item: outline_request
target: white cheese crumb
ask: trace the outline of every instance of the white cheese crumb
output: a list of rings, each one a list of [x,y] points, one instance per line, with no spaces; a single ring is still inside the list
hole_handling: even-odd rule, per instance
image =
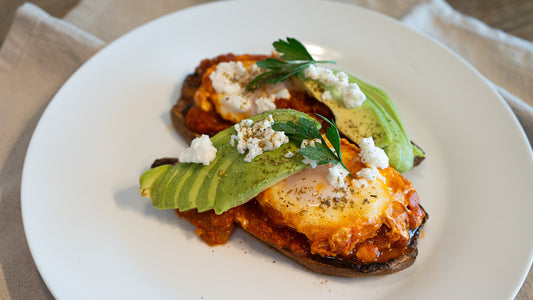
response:
[[[331,91],[324,91],[322,95],[322,99],[325,101],[331,100],[333,98],[330,92]]]
[[[330,184],[337,187],[343,188],[347,185],[346,184],[345,180],[349,173],[342,165],[338,164],[334,164],[333,166],[328,169],[329,171],[328,175],[326,177]]]
[[[306,68],[303,73],[305,78],[310,78],[314,80],[318,80],[319,76],[318,72],[315,65],[314,64],[310,64],[309,67]]]
[[[384,177],[380,174],[378,169],[374,167],[369,167],[371,168],[364,168],[357,172],[356,175],[361,178],[363,178],[369,181],[373,181],[377,179],[384,179]]]
[[[302,140],[300,147],[301,148],[305,148],[307,146],[317,147],[315,145],[315,143],[321,143],[321,139],[317,138],[316,138],[312,140],[308,139],[306,139]]]
[[[354,108],[362,105],[362,104],[366,99],[366,98],[365,94],[361,91],[359,86],[358,85],[354,83],[350,83],[344,90],[342,94],[345,106],[348,108]]]
[[[291,151],[289,151],[283,156],[287,158],[292,158],[294,155],[295,154]]]
[[[313,169],[317,167],[317,163],[318,164],[316,160],[313,160],[306,157],[304,157],[304,160],[303,158],[302,163],[310,165]]]
[[[263,72],[261,68],[256,64],[252,64],[249,69],[248,71],[250,74],[251,75],[255,77],[256,76]]]
[[[350,84],[349,81],[349,75],[344,72],[338,72],[334,75],[336,75],[336,87],[341,88],[346,86]]]
[[[275,103],[270,99],[265,97],[261,97],[256,100],[257,112],[258,113],[262,113],[262,112],[275,109],[276,107]]]
[[[361,178],[359,179],[353,179],[352,182],[357,188],[361,189],[369,185],[369,181],[368,183],[367,179]]]
[[[367,138],[363,138],[359,144],[359,148],[361,149],[360,155],[361,161],[371,167],[383,168],[387,168],[389,165],[389,160],[384,150],[376,146],[374,142],[372,136]]]
[[[355,83],[349,83],[348,76],[346,73],[342,72],[333,73],[332,69],[325,68],[311,64],[311,65],[304,70],[304,76],[318,81],[327,87],[334,87],[339,94],[340,94],[345,106],[349,108],[353,108],[361,105],[366,99],[366,95],[361,90],[359,86]],[[325,91],[322,95],[323,100],[329,100],[333,97],[329,91]]]
[[[286,88],[283,89],[275,93],[275,98],[278,99],[290,99],[291,97],[289,90]]]
[[[372,136],[367,138],[363,138],[359,144],[361,150],[359,154],[362,162],[366,164],[367,168],[362,169],[356,173],[357,176],[371,181],[378,179],[385,180],[385,179],[379,172],[378,168],[383,169],[389,167],[389,160],[384,150],[380,148],[375,146]]]
[[[235,125],[235,130],[237,131],[237,135],[232,135],[230,143],[234,147],[237,140],[237,149],[240,154],[244,154],[248,149],[248,152],[244,159],[247,162],[251,162],[256,156],[260,155],[265,151],[273,150],[280,147],[282,145],[289,142],[289,139],[284,132],[274,131],[271,126],[275,123],[271,114],[268,117],[254,124],[252,120],[246,119]]]
[[[241,61],[237,62],[225,62],[218,64],[215,71],[210,74],[210,78],[213,86],[215,90],[219,93],[230,95],[234,95],[239,93],[242,89],[241,85],[239,80],[247,74],[246,70]]]
[[[254,91],[250,91],[246,90],[247,85],[254,78],[264,72],[257,64],[253,64],[249,67],[245,68],[242,62],[223,62],[218,64],[213,72],[209,76],[213,87],[220,98],[220,110],[223,116],[226,115],[234,116],[234,114],[254,115],[268,110],[272,110],[276,108],[275,99],[290,99],[291,95],[284,82],[269,86],[265,89],[258,89]],[[237,117],[240,121],[243,118]]]
[[[192,142],[190,147],[181,152],[178,156],[179,161],[183,163],[201,163],[205,165],[209,165],[216,157],[217,149],[213,145],[208,135],[202,135],[201,137],[195,138]]]
[[[223,98],[222,102],[231,110],[237,112],[244,112],[248,111],[251,107],[251,103],[250,100],[239,95],[231,95],[224,98]]]

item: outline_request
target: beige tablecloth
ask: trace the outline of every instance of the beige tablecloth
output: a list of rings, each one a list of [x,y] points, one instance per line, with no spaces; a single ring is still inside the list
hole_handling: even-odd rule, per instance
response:
[[[0,50],[0,121],[2,126],[0,148],[0,299],[49,299],[53,298],[43,282],[32,260],[23,231],[20,207],[20,188],[22,168],[26,151],[34,129],[43,111],[55,93],[71,74],[90,57],[109,42],[141,24],[168,13],[207,1],[175,0],[83,0],[61,20],[54,18],[32,4],[26,4],[20,7],[6,39]],[[477,20],[463,15],[454,10],[442,0],[425,1],[421,0],[347,0],[343,1],[370,8],[398,19],[413,28],[446,45],[467,60],[489,80],[514,111],[530,140],[533,140],[533,44],[488,27]],[[531,273],[516,299],[533,299],[533,276]]]

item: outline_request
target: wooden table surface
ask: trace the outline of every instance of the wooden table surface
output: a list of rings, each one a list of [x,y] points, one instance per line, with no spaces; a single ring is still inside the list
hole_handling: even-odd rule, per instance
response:
[[[500,29],[508,33],[529,41],[533,41],[533,0],[446,0],[449,4],[457,10],[480,20],[492,27]],[[4,40],[16,9],[25,2],[32,2],[53,16],[58,17],[62,17],[73,7],[80,1],[78,0],[35,0],[31,1],[19,0],[0,0],[0,43]],[[528,278],[519,293],[516,299],[520,300],[533,299],[533,275],[530,271]]]

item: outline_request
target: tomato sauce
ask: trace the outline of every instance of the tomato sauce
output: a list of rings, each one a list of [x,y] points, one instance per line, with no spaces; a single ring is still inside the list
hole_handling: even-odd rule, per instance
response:
[[[261,240],[279,248],[289,250],[298,256],[305,257],[312,257],[313,255],[310,251],[309,241],[305,235],[285,226],[273,225],[272,218],[267,211],[263,211],[256,200],[251,200],[245,204],[231,209],[219,215],[215,214],[213,210],[199,213],[195,209],[183,212],[176,211],[178,215],[197,227],[195,233],[210,246],[225,244],[237,225],[241,227]],[[398,257],[412,250],[409,246],[410,241],[391,244],[387,234],[389,230],[384,224],[374,237],[359,243],[349,256],[338,256],[342,260],[361,264],[370,263],[382,263]],[[415,236],[414,231],[411,238]]]
[[[224,62],[243,60],[260,60],[268,57],[264,55],[243,55],[237,56],[232,53],[218,56],[212,59],[204,59],[195,70],[194,74],[188,76],[182,89],[181,99],[192,104],[185,117],[185,126],[191,131],[200,134],[206,134],[211,136],[235,124],[233,122],[223,119],[212,106],[208,108],[203,108],[195,104],[195,93],[202,83],[203,77],[210,68],[219,63]],[[277,99],[275,102],[277,109],[292,109],[300,111],[312,116],[325,125],[323,120],[315,115],[319,114],[329,119],[333,119],[333,114],[327,106],[308,95],[303,91],[291,90],[291,99]]]

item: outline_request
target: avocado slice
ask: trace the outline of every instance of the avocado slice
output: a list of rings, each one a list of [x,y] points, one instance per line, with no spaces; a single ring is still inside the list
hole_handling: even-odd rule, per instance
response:
[[[310,166],[302,163],[303,157],[298,151],[300,146],[291,141],[274,150],[265,152],[248,163],[244,161],[245,154],[240,154],[235,147],[230,145],[231,136],[237,134],[233,126],[219,133],[210,139],[217,150],[216,158],[207,166],[194,163],[179,163],[172,166],[164,165],[145,171],[140,177],[140,187],[141,195],[151,198],[152,203],[156,208],[165,209],[178,209],[182,211],[196,208],[199,212],[214,209],[215,213],[219,214],[248,201],[267,188],[288,177]],[[320,128],[319,123],[308,115],[298,111],[287,109],[282,109],[264,112],[251,118],[256,123],[271,114],[275,122],[286,122],[290,121],[298,123],[302,117],[312,120]],[[284,156],[289,150],[295,155],[290,158]]]
[[[403,123],[395,106],[386,92],[379,88],[371,85],[349,74],[349,81],[352,82],[357,83],[363,92],[379,103],[389,114],[398,125],[403,132],[408,133]],[[425,152],[415,144],[411,142],[413,149],[413,153],[415,157],[419,157],[421,159],[425,158]]]
[[[348,74],[349,83],[357,83],[366,96],[366,99],[361,106],[353,108],[347,108],[344,104],[339,93],[332,87],[328,87],[316,80],[305,78],[303,74],[299,74],[293,78],[296,83],[302,87],[312,96],[329,107],[335,116],[335,122],[340,132],[349,139],[357,144],[364,138],[372,136],[376,145],[384,150],[389,158],[389,164],[394,168],[402,173],[412,168],[415,156],[425,157],[424,152],[410,141],[402,121],[397,110],[387,94],[382,90],[367,83],[353,76]],[[329,91],[334,99],[328,100],[323,100],[322,95],[323,91]],[[334,70],[335,73],[339,71]]]
[[[161,166],[147,170],[141,176],[139,180],[142,182],[140,190],[141,196],[149,197],[153,194],[151,190],[151,186],[161,184],[155,181],[161,181],[164,175],[169,168],[171,168],[171,165],[161,165]]]

